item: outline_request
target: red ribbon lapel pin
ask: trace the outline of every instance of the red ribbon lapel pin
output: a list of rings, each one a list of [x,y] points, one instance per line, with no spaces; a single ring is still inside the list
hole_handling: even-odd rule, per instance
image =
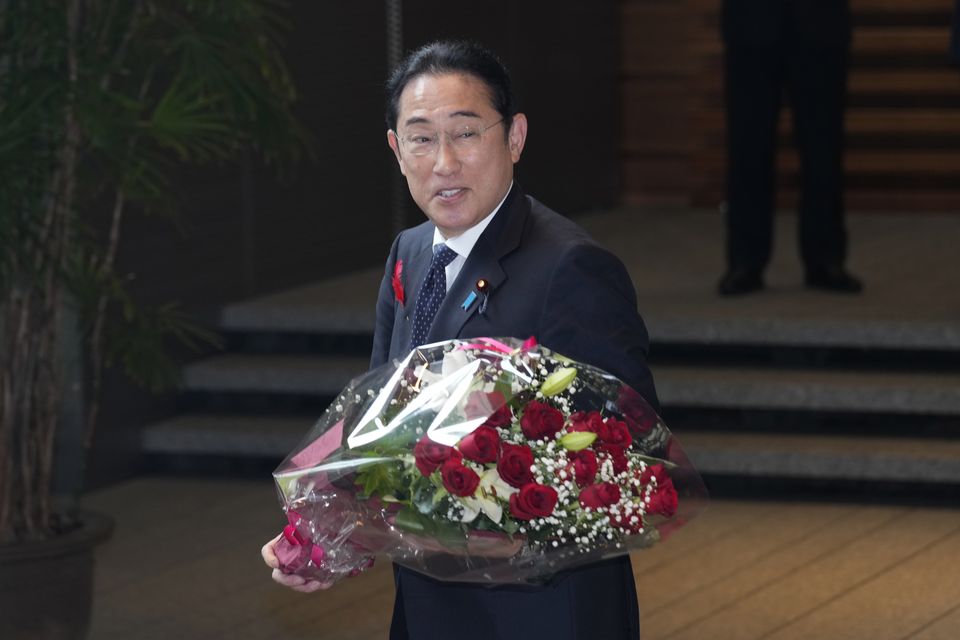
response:
[[[405,305],[405,293],[402,280],[403,268],[403,262],[401,258],[396,261],[392,279],[392,285],[396,300],[400,302],[401,305]]]

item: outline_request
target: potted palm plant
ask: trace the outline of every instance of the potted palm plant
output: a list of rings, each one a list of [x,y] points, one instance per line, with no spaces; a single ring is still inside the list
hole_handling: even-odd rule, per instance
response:
[[[64,406],[64,353],[71,318],[76,318],[85,362],[88,434],[96,420],[98,393],[105,364],[119,362],[136,381],[156,388],[171,369],[162,365],[164,335],[190,342],[208,337],[171,307],[144,309],[136,304],[115,262],[127,217],[147,213],[176,214],[174,181],[184,165],[224,163],[251,150],[270,163],[288,166],[305,148],[305,135],[290,111],[295,94],[281,51],[285,5],[269,0],[0,0],[0,637],[81,637],[83,632],[64,632],[60,627],[71,622],[83,627],[89,619],[91,547],[110,529],[104,520],[57,508],[53,499],[54,451]],[[86,588],[61,584],[72,574],[86,581]],[[40,614],[27,611],[32,602],[42,607]],[[50,618],[58,610],[69,621]],[[80,551],[80,559],[70,559],[69,552]]]

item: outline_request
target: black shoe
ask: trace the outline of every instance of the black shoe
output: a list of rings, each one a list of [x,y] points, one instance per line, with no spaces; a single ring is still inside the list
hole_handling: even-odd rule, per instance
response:
[[[721,279],[718,285],[718,290],[721,296],[732,296],[741,295],[761,290],[764,286],[761,269],[747,268],[739,267],[729,269]]]
[[[806,272],[805,281],[806,287],[840,293],[855,294],[860,293],[863,289],[863,284],[859,279],[846,272],[842,267],[834,265],[827,265],[808,268]]]

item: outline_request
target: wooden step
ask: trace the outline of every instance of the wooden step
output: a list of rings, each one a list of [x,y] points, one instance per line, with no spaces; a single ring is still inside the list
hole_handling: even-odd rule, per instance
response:
[[[852,50],[854,57],[858,54],[897,54],[908,53],[941,54],[946,58],[950,43],[950,27],[946,24],[942,26],[920,27],[913,26],[909,27],[892,26],[876,27],[863,27],[855,29],[853,33]]]
[[[946,135],[960,135],[960,109],[934,108],[897,109],[887,108],[848,108],[845,115],[845,129],[850,134],[887,135],[931,134]],[[725,116],[722,111],[702,109],[696,111],[691,118],[694,125],[706,132],[716,132],[712,138],[715,143],[719,143],[725,133]],[[780,134],[792,134],[793,123],[788,110],[784,110],[780,119]],[[629,152],[635,151],[642,141],[626,138],[622,143],[623,150]],[[955,74],[960,84],[960,72]]]
[[[947,24],[939,26],[862,26],[854,29],[851,44],[851,54],[855,62],[859,56],[875,56],[918,55],[941,56],[946,65],[950,42],[950,28]],[[704,32],[707,37],[695,40],[692,44],[692,49],[697,56],[711,64],[717,64],[722,58],[724,47],[717,27],[716,34],[712,30]]]
[[[850,72],[848,88],[850,94],[863,94],[868,93],[890,95],[900,94],[923,95],[927,94],[942,95],[960,95],[960,71],[954,68],[932,69],[894,69],[860,69]]]
[[[929,176],[933,175],[956,176],[960,181],[960,149],[912,150],[878,149],[851,149],[844,154],[844,166],[846,174],[886,174],[904,176]],[[726,149],[714,148],[705,151],[696,161],[695,166],[700,170],[714,174],[721,175],[726,164]],[[795,150],[791,148],[783,148],[778,152],[777,161],[778,170],[783,173],[796,172],[799,168],[799,159]]]
[[[949,13],[953,7],[952,0],[850,0],[850,10],[854,15],[868,13]],[[703,11],[719,12],[720,0],[686,0],[687,6]],[[646,4],[645,0],[628,0],[627,4]]]
[[[960,93],[960,70],[945,66],[941,68],[916,69],[912,68],[852,69],[848,78],[848,102],[852,108],[873,109],[889,109],[892,102],[901,110],[941,108],[956,114],[956,102]],[[644,101],[673,99],[677,101],[681,96],[671,95],[670,86],[650,87],[648,77],[627,77],[621,83],[625,115],[635,113],[645,108]],[[699,102],[696,107],[703,110],[724,110],[724,85],[722,68],[716,67],[700,84]],[[785,108],[789,103],[789,95],[783,101]],[[681,85],[676,91],[684,90]]]

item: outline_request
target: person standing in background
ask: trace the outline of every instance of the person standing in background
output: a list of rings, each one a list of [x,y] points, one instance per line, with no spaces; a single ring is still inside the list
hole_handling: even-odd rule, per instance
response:
[[[849,294],[861,292],[863,284],[845,270],[847,235],[844,222],[843,175],[844,116],[851,34],[851,20],[848,0],[722,0],[721,28],[725,49],[725,98],[727,129],[727,270],[718,284],[719,294],[728,296],[746,294],[764,288],[763,272],[771,257],[776,188],[777,123],[785,88],[793,113],[795,141],[800,159],[799,196],[799,242],[806,287]]]

